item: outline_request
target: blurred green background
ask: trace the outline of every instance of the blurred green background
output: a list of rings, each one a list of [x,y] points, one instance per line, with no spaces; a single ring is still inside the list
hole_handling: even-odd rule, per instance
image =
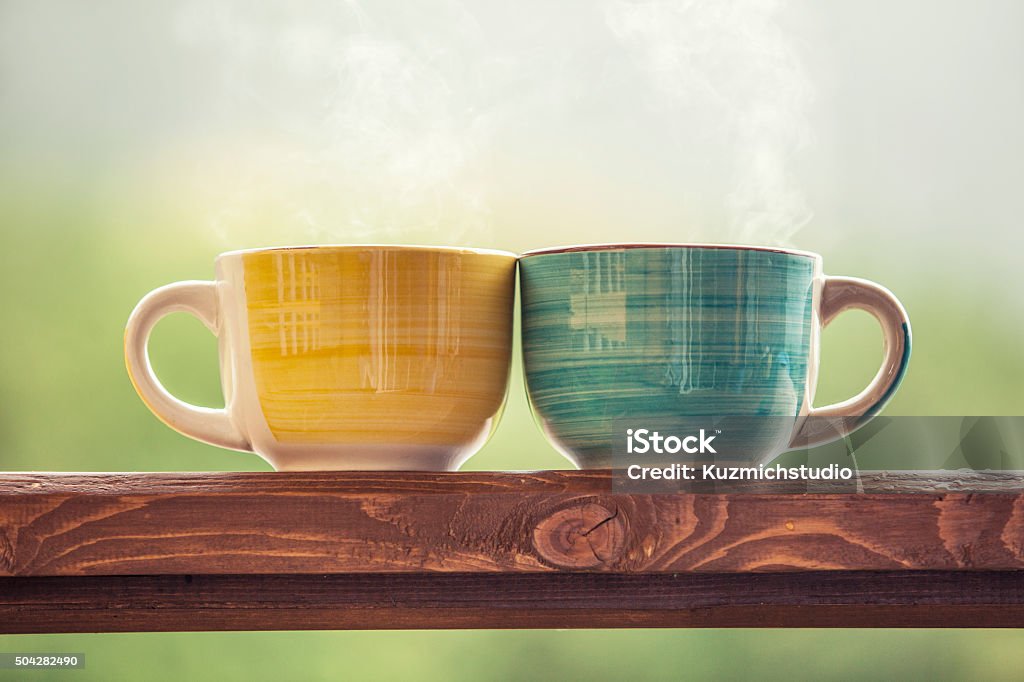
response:
[[[1011,1],[886,3],[631,2],[420,3],[68,2],[0,0],[0,288],[5,318],[0,373],[0,469],[72,471],[269,470],[259,457],[210,448],[169,431],[139,402],[122,367],[122,329],[134,304],[149,290],[172,281],[213,277],[213,257],[222,250],[276,244],[366,242],[461,244],[518,251],[554,244],[611,241],[696,241],[782,243],[823,253],[827,272],[871,278],[892,288],[909,309],[916,339],[910,372],[886,415],[1015,415],[1024,409],[1024,307],[1018,295],[1024,102],[1024,8]],[[688,631],[256,633],[12,636],[0,638],[0,651],[85,652],[88,669],[48,675],[86,679],[329,679],[339,677],[444,679],[758,677],[950,679],[1020,677],[1024,638],[1012,631]],[[176,314],[159,325],[151,349],[156,371],[173,393],[196,404],[221,404],[215,341],[195,319]],[[847,398],[868,383],[880,360],[880,333],[868,315],[850,312],[826,329],[818,404]],[[538,469],[566,467],[531,422],[517,363],[501,428],[468,469]],[[860,467],[897,467],[903,462],[875,456]],[[916,453],[913,466],[928,466],[930,453]]]

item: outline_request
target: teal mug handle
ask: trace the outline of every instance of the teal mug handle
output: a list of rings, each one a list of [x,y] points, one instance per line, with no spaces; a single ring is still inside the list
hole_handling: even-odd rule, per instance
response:
[[[872,314],[880,324],[883,332],[884,358],[881,367],[869,385],[857,395],[845,401],[822,407],[811,407],[807,415],[798,423],[790,444],[791,449],[808,447],[837,440],[851,433],[865,424],[879,412],[895,393],[906,373],[911,352],[911,326],[906,310],[892,292],[877,283],[862,279],[846,277],[826,277],[821,291],[820,316],[822,329],[841,313],[850,309],[860,309]]]

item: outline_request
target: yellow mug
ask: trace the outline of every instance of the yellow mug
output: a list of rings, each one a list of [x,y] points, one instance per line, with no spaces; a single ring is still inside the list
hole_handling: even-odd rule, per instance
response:
[[[510,372],[516,256],[508,252],[444,247],[350,245],[262,249],[224,253],[216,259],[216,281],[185,281],[159,288],[142,299],[128,321],[125,336],[126,365],[138,394],[157,417],[186,436],[225,448],[256,452],[279,470],[455,470],[482,447],[493,432],[506,399]],[[187,311],[200,319],[219,339],[220,370],[226,408],[194,407],[175,398],[158,382],[146,352],[151,330],[160,318],[174,311]]]

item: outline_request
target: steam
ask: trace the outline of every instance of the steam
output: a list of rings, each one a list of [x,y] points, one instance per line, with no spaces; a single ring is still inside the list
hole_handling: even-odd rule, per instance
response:
[[[806,114],[811,92],[810,82],[779,21],[785,3],[781,0],[657,0],[638,2],[614,0],[606,8],[606,21],[613,34],[630,53],[670,109],[690,114],[708,135],[719,135],[731,146],[733,189],[727,200],[730,216],[730,239],[749,243],[787,244],[812,215],[793,170],[794,155],[809,141]]]
[[[178,20],[179,34],[192,46],[213,51],[223,71],[226,116],[257,127],[244,133],[216,173],[221,179],[211,191],[220,192],[222,207],[212,219],[213,228],[226,242],[250,241],[254,223],[277,223],[270,230],[320,241],[487,241],[489,214],[486,192],[481,182],[493,129],[488,113],[472,107],[481,94],[470,87],[479,81],[469,73],[480,44],[479,28],[458,8],[419,17],[443,29],[431,32],[433,42],[403,36],[392,26],[382,27],[357,3],[308,3],[307,12],[288,12],[279,17],[251,2],[192,5]]]
[[[706,200],[728,213],[714,239],[759,243],[787,243],[812,216],[794,171],[795,154],[807,143],[808,79],[780,23],[784,7],[782,0],[609,0],[610,5],[541,3],[510,9],[499,3],[476,16],[455,2],[357,4],[354,0],[308,0],[274,6],[242,0],[192,4],[178,18],[179,37],[221,69],[224,120],[238,123],[217,136],[211,148],[224,151],[219,159],[203,157],[211,205],[219,206],[211,221],[214,231],[232,245],[251,246],[262,225],[270,228],[276,242],[403,241],[491,244],[491,202],[498,188],[487,181],[500,175],[491,165],[506,159],[517,173],[516,158],[538,158],[515,144],[575,139],[579,123],[624,96],[639,69],[650,85],[652,103],[705,136],[694,153],[677,155],[697,167],[729,158],[729,178],[708,189]],[[557,182],[584,167],[608,163],[608,159],[577,159],[576,150],[552,148],[545,159],[566,167],[539,170],[526,183]],[[605,77],[625,73],[632,79],[624,84]]]

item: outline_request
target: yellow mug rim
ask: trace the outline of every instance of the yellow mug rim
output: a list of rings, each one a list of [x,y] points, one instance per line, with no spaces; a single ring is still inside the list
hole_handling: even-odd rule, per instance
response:
[[[304,245],[261,247],[228,251],[218,255],[217,260],[225,258],[261,253],[311,251],[334,251],[338,252],[366,250],[373,251],[409,251],[413,252],[470,255],[497,256],[518,259],[517,254],[502,250],[457,246],[405,245],[389,244],[323,244],[321,245]]]

